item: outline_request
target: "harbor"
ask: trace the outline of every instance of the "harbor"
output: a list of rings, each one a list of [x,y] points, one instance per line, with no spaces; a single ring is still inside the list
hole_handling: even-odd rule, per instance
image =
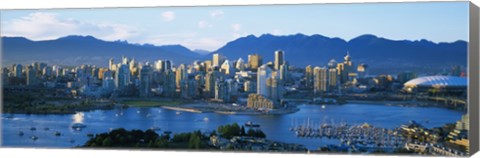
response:
[[[307,118],[303,124],[294,123],[295,125],[288,129],[298,137],[313,139],[320,138],[337,139],[341,142],[336,146],[350,152],[369,152],[375,151],[392,152],[405,146],[406,140],[400,133],[402,132],[398,128],[390,129],[375,127],[367,123],[352,125],[350,125],[345,122],[337,122],[331,121],[331,123],[327,123],[324,121],[315,122]]]

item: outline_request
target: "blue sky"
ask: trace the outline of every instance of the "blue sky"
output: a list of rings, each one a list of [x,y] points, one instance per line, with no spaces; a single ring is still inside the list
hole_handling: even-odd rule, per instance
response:
[[[131,8],[87,9],[25,10],[9,10],[1,12],[1,36],[22,36],[35,40],[47,40],[69,35],[91,35],[104,40],[126,40],[132,43],[149,43],[157,45],[180,44],[192,49],[216,50],[228,42],[237,38],[251,34],[258,36],[267,33],[278,35],[286,35],[300,33],[309,35],[320,34],[329,37],[338,37],[349,40],[363,34],[373,34],[378,36],[396,40],[413,40],[426,39],[436,42],[452,42],[458,40],[468,41],[468,2],[424,2],[420,3],[381,3],[357,4],[281,5],[243,6],[187,7]]]

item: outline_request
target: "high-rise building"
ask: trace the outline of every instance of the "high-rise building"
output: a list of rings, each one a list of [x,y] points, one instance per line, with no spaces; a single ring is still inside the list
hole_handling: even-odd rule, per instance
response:
[[[223,63],[225,59],[225,57],[220,54],[216,53],[214,54],[213,55],[213,61],[212,66],[219,66],[217,67],[221,66],[222,62]]]
[[[338,64],[336,62],[333,58],[328,64],[329,68],[328,69],[328,80],[329,90],[332,91],[336,89],[338,85],[339,80],[338,79],[338,70],[335,66]]]
[[[174,96],[176,91],[176,74],[170,69],[166,69],[165,75],[165,79],[162,86],[163,90],[163,95],[169,97]]]
[[[140,96],[149,96],[151,95],[151,91],[152,85],[151,87],[153,75],[153,71],[150,65],[146,64],[141,67],[140,74],[140,89],[139,87]]]
[[[328,91],[328,69],[324,67],[323,68],[319,67],[315,67],[313,71],[314,71],[313,75],[314,85],[314,93],[317,94],[323,93]]]
[[[115,71],[115,67],[114,60],[115,59],[111,58],[109,60],[109,69],[113,71]]]
[[[254,93],[256,89],[256,87],[255,82],[249,81],[245,81],[244,84],[244,92],[249,93]]]
[[[245,63],[243,59],[241,58],[239,58],[236,63],[235,68],[240,71],[244,71],[245,69]]]
[[[220,72],[224,73],[223,74],[231,76],[231,75],[235,75],[235,70],[229,60],[225,60],[221,66],[220,68]]]
[[[21,64],[17,64],[13,66],[14,77],[19,78],[23,78],[23,66]]]
[[[173,65],[171,61],[170,60],[166,60],[165,62],[165,66],[164,70],[167,71],[172,70],[172,65]]]
[[[344,84],[349,81],[353,80],[353,78],[349,76],[356,76],[354,75],[350,75],[353,74],[355,69],[354,68],[353,62],[351,61],[351,57],[347,51],[347,55],[344,58],[344,62],[342,63],[338,63],[337,66],[337,70],[339,77],[339,79],[341,84]]]
[[[2,70],[1,74],[2,80],[2,85],[9,85],[10,81],[9,83],[8,75],[9,76],[8,74],[10,73],[8,68],[4,67]]]
[[[38,82],[37,75],[37,71],[33,66],[29,65],[28,67],[27,65],[26,72],[26,85],[36,85]]]
[[[229,102],[230,100],[230,94],[228,90],[227,82],[222,78],[224,77],[219,77],[215,82],[215,99],[218,100],[225,102]]]
[[[157,71],[164,72],[165,70],[165,62],[161,60],[157,60],[156,62],[155,60],[154,66],[154,70]]]
[[[274,69],[277,70],[279,70],[281,65],[285,64],[285,60],[284,53],[282,50],[279,50],[275,51]]]
[[[248,67],[253,71],[257,71],[257,70],[263,63],[262,57],[258,54],[254,54],[252,55],[248,55]]]
[[[287,81],[289,73],[288,75],[288,72],[289,66],[285,63],[281,65],[279,71],[278,69],[279,73],[279,77],[282,82],[283,85],[286,81]]]
[[[313,69],[311,65],[308,65],[305,69],[305,84],[306,88],[310,89],[313,88]]]
[[[367,74],[368,76],[368,66],[365,64],[359,64],[357,67],[358,77],[360,78],[364,78]]]
[[[215,89],[215,83],[217,79],[219,76],[218,71],[211,71],[207,73],[205,77],[205,95],[208,97],[214,97]]]
[[[264,96],[268,96],[267,87],[267,80],[270,76],[271,78],[272,70],[265,64],[258,68],[257,75],[257,94],[264,95]]]
[[[188,76],[187,77],[187,73],[186,66],[183,64],[180,65],[180,66],[175,69],[176,77],[176,85],[177,89],[180,89],[181,88],[181,84],[182,80],[186,80]]]
[[[115,84],[116,88],[123,88],[130,84],[131,79],[130,76],[130,72],[129,68],[127,64],[121,64],[118,68],[116,73],[115,74]]]
[[[211,60],[207,60],[203,62],[204,68],[205,66],[205,71],[207,71],[211,70],[212,66],[212,61]]]

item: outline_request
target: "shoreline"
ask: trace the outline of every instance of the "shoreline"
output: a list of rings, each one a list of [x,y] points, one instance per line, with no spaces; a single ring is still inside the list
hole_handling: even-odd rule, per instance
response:
[[[35,111],[31,112],[21,111],[17,111],[17,110],[10,112],[5,111],[5,107],[3,107],[2,115],[15,114],[24,114],[28,115],[32,114],[37,115],[69,115],[74,114],[77,112],[85,112],[99,110],[110,110],[117,107],[127,108],[134,107],[142,108],[149,107],[154,107],[161,108],[178,111],[197,113],[215,113],[227,115],[273,115],[288,114],[298,112],[299,110],[298,108],[294,109],[278,109],[271,111],[246,111],[240,110],[218,109],[211,109],[212,107],[203,106],[205,107],[191,106],[197,104],[218,104],[218,106],[227,105],[229,104],[200,101],[195,101],[191,102],[187,102],[176,105],[161,105],[163,104],[145,106],[125,105],[116,104],[112,106],[98,106],[83,107],[66,111],[59,112],[57,111]],[[466,111],[461,109],[455,108],[450,108],[445,106],[439,105],[435,105],[427,102],[397,101],[370,100],[369,100],[345,100],[345,103],[334,105],[353,104],[376,104],[384,106],[414,107],[430,107],[443,108],[456,111],[464,112]],[[316,103],[301,102],[300,101],[298,105],[304,104],[319,105],[328,105],[326,104]]]

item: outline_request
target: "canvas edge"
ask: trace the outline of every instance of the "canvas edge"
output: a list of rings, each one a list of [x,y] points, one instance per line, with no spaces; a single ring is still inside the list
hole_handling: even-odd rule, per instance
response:
[[[480,45],[479,36],[479,27],[480,23],[479,18],[479,8],[474,4],[470,1],[469,10],[470,10],[469,17],[469,28],[468,61],[468,86],[468,113],[470,121],[469,124],[469,155],[475,154],[479,149],[479,123],[478,125],[479,117],[479,100],[480,102],[479,93],[480,88],[479,81],[479,71],[480,67],[479,62],[480,58],[479,53],[479,43]]]

